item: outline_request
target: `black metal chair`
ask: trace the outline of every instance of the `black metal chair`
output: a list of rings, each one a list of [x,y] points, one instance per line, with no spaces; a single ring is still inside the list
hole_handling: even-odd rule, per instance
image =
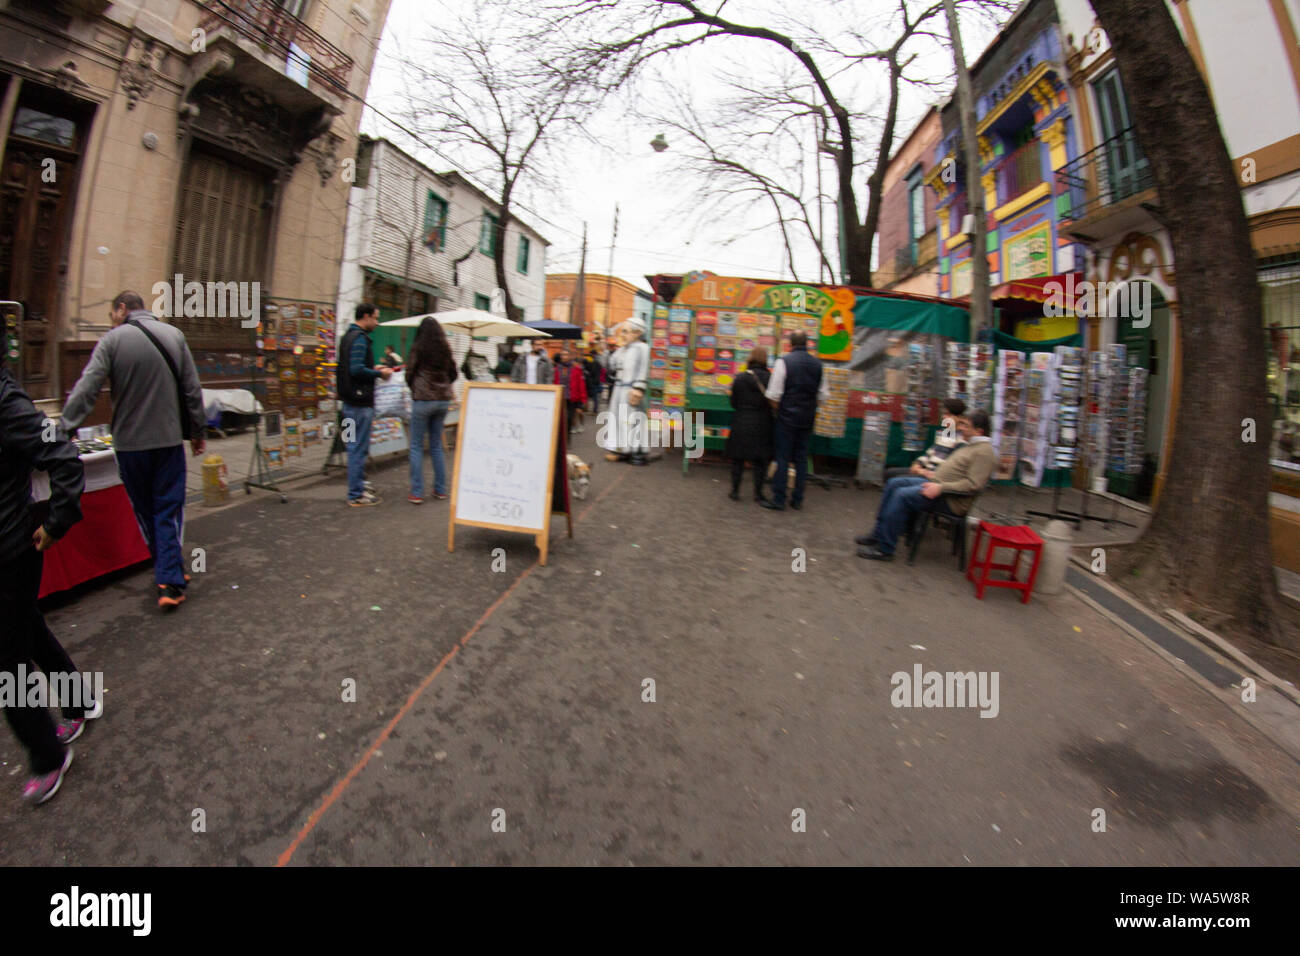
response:
[[[967,516],[921,510],[913,514],[908,534],[910,544],[907,565],[913,565],[923,537],[932,517],[936,524],[950,526],[952,537],[952,551],[958,558],[959,571],[965,571]],[[959,494],[953,493],[942,496],[946,498],[970,498],[972,508],[977,495],[973,493]]]

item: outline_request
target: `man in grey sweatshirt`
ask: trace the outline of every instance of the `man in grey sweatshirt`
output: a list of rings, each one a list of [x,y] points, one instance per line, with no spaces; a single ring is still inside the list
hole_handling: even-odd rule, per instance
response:
[[[64,406],[62,421],[65,431],[71,435],[92,411],[105,379],[110,380],[113,407],[112,436],[119,472],[154,561],[159,607],[167,611],[185,601],[185,580],[181,550],[186,474],[183,440],[189,434],[193,455],[201,455],[205,448],[203,401],[196,368],[182,332],[146,312],[140,294],[125,290],[114,299],[110,316],[114,328],[102,337]]]

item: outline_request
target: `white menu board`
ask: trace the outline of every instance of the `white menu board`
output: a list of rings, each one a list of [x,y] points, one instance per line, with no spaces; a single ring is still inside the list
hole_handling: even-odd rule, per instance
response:
[[[458,522],[484,524],[540,533],[545,527],[550,507],[551,476],[554,465],[555,422],[562,389],[558,386],[524,388],[503,384],[467,388],[462,415],[453,488],[455,517]]]

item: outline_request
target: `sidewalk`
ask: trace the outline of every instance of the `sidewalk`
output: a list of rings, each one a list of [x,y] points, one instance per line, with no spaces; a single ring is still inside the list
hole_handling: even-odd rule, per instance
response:
[[[342,476],[292,485],[287,504],[260,490],[227,509],[194,509],[185,544],[206,548],[208,565],[177,614],[162,617],[149,603],[148,572],[135,573],[51,609],[47,618],[81,668],[105,672],[106,714],[87,731],[59,797],[38,811],[19,805],[20,757],[10,736],[0,733],[1,864],[816,864],[1282,865],[1300,863],[1300,786],[1293,759],[1203,688],[1075,596],[1035,596],[1028,606],[1001,590],[977,602],[936,534],[912,566],[858,560],[852,540],[874,514],[876,491],[811,489],[803,511],[774,513],[728,498],[725,472],[660,462],[643,469],[600,461],[591,428],[574,443],[594,471],[570,541],[555,526],[548,567],[538,567],[531,538],[483,529],[458,528],[455,553],[446,552],[448,501],[407,505],[404,461],[374,470],[383,505],[357,511],[342,504]],[[971,707],[893,707],[893,675],[923,670],[999,673],[1000,700],[993,720]],[[1093,810],[1106,809],[1108,832],[1092,832]],[[193,832],[194,810],[203,809],[207,830]],[[792,830],[794,811],[804,811],[807,832]]]

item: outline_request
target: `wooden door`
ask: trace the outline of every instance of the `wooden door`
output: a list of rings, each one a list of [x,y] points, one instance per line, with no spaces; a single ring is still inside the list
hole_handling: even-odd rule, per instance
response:
[[[21,376],[26,389],[34,399],[54,396],[54,368],[49,356],[59,317],[61,285],[66,272],[66,257],[77,172],[81,130],[76,119],[19,103],[6,145],[0,177],[0,298],[22,302],[26,310],[22,336]]]

